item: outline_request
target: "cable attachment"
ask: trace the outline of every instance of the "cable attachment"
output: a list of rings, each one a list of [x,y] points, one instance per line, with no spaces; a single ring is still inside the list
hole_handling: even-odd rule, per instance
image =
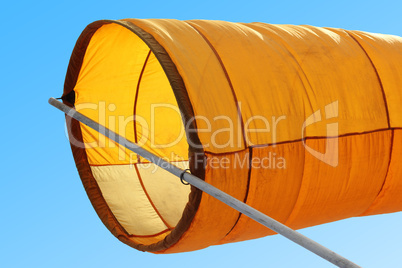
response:
[[[190,171],[190,169],[185,169],[180,175],[180,179],[182,184],[187,185],[191,184],[187,182],[184,180],[184,174],[188,172],[186,171]]]

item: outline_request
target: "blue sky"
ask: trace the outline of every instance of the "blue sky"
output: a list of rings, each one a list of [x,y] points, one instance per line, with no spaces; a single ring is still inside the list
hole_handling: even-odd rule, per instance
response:
[[[213,247],[196,252],[168,255],[156,255],[137,251],[121,243],[107,231],[95,213],[81,184],[64,131],[64,119],[63,114],[47,104],[47,98],[61,96],[68,61],[77,38],[88,23],[101,19],[144,18],[215,19],[239,22],[250,22],[255,21],[280,24],[304,24],[392,34],[402,36],[402,3],[398,1],[198,1],[88,1],[68,1],[9,1],[2,3],[0,10],[2,25],[0,48],[1,58],[1,80],[2,100],[0,108],[2,150],[1,155],[2,170],[0,192],[1,215],[0,220],[0,267],[152,267],[156,266],[173,267],[243,267],[247,265],[271,267],[334,267],[322,259],[279,236],[274,236],[245,242]],[[402,235],[400,231],[402,213],[350,219],[301,230],[305,234],[364,267],[400,267],[402,262]]]

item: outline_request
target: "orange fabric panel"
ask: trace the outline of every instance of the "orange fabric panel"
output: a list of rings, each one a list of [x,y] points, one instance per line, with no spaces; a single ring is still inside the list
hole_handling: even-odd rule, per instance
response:
[[[250,130],[270,128],[270,132],[248,132],[248,145],[260,145],[300,139],[304,122],[308,116],[338,100],[340,112],[337,119],[339,123],[339,135],[388,128],[385,104],[382,100],[382,90],[379,82],[367,56],[358,44],[350,36],[341,36],[327,30],[314,27],[257,24],[235,24],[227,22],[203,21],[191,22],[206,36],[221,57],[233,84],[238,99],[241,104],[241,111],[244,123],[253,118],[249,126]],[[325,122],[321,121],[306,129],[305,137],[326,136]],[[268,124],[258,119],[259,115],[268,120]]]
[[[304,158],[305,150],[301,142],[296,142],[279,144],[275,146],[270,146],[252,149],[252,158],[256,160],[251,171],[249,187],[246,203],[252,207],[273,218],[281,222],[285,222],[292,211],[297,199],[302,181],[304,168]],[[226,243],[257,238],[275,233],[273,231],[258,223],[245,215],[241,215],[240,219],[234,228],[220,243]],[[261,162],[257,161],[261,158]]]
[[[252,169],[251,174],[250,185],[246,203],[269,216],[296,229],[333,221],[358,215],[367,209],[376,197],[382,186],[387,172],[391,142],[391,130],[378,132],[340,137],[339,142],[340,153],[338,166],[334,167],[322,162],[306,151],[301,142],[279,144],[275,147],[253,148],[253,157],[261,158],[274,155],[277,164],[282,156],[286,163],[286,169],[277,168],[269,169]],[[234,229],[220,243],[233,242],[257,238],[275,233],[246,216],[242,215]],[[320,151],[325,151],[326,139],[308,139],[305,145]]]
[[[194,28],[185,22],[173,20],[143,20],[129,19],[128,21],[148,32],[166,49],[176,66],[184,81],[194,112],[197,117],[195,118],[198,130],[198,135],[206,151],[217,153],[230,152],[236,151],[244,149],[243,136],[239,126],[237,106],[234,100],[232,92],[221,66],[210,47]],[[232,132],[220,130],[232,128]],[[217,100],[226,100],[223,102],[217,102]]]
[[[219,21],[191,21],[190,23],[207,38],[216,51],[226,69],[232,83],[234,91],[238,99],[248,146],[252,145],[269,144],[286,140],[295,140],[300,138],[302,124],[305,119],[303,114],[311,114],[315,111],[304,103],[309,102],[304,87],[303,80],[300,76],[301,69],[292,59],[288,50],[280,43],[245,25]],[[278,127],[282,132],[275,131]],[[298,114],[292,111],[302,111]],[[289,102],[290,98],[294,101]]]
[[[382,84],[388,108],[390,120],[390,127],[402,127],[402,111],[401,107],[402,99],[402,92],[401,88],[402,82],[402,74],[400,70],[402,70],[402,38],[397,36],[369,33],[357,31],[347,31],[361,46],[370,58],[375,69]]]
[[[402,130],[398,129],[393,130],[393,135],[392,150],[391,159],[385,182],[378,196],[370,207],[362,215],[362,216],[378,214],[384,213],[388,213],[400,211],[402,207],[402,167]]]
[[[285,224],[293,228],[297,229],[360,215],[370,206],[377,196],[385,180],[389,162],[392,136],[391,130],[341,137],[339,139],[339,163],[337,167],[333,167],[319,160],[307,152],[305,155],[305,160],[303,178],[298,199],[292,213]],[[319,139],[308,139],[305,144],[312,148],[316,148],[320,151],[325,151],[325,140]]]
[[[137,244],[150,245],[158,242],[162,240],[168,235],[172,232],[169,230],[158,235],[150,236],[142,236],[144,237],[138,236],[132,236],[128,237],[129,240]]]
[[[199,208],[189,228],[179,241],[170,248],[160,253],[170,253],[196,250],[216,244],[227,235],[233,227],[238,219],[239,215],[237,211],[211,196],[203,193]],[[248,177],[249,153],[247,149],[237,153],[216,155],[210,154],[206,154],[207,159],[205,181],[211,184],[221,190],[240,200],[244,200],[246,196]],[[233,179],[224,179],[226,178],[235,178]]]

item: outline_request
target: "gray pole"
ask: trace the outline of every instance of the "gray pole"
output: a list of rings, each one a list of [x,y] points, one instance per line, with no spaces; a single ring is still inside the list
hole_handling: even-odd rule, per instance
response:
[[[177,167],[126,139],[71,108],[53,98],[49,98],[49,103],[71,117],[90,127],[123,146],[157,165],[178,177],[182,176],[183,179],[195,187],[205,192],[254,220],[305,248],[330,262],[339,267],[361,267],[305,236],[251,207],[209,184],[195,176]]]

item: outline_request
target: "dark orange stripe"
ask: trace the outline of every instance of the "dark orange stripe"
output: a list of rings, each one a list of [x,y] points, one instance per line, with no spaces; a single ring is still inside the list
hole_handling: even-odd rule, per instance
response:
[[[199,35],[204,39],[211,49],[215,55],[219,62],[227,80],[231,90],[235,103],[237,110],[238,116],[240,120],[243,137],[243,143],[245,148],[247,147],[246,136],[245,132],[244,121],[241,114],[241,109],[240,109],[238,100],[232,83],[226,68],[222,60],[222,59],[217,51],[207,38],[201,31],[197,29],[195,25],[194,25],[190,22],[185,22],[189,25],[196,31],[197,31]]]
[[[249,167],[247,181],[246,189],[246,193],[244,198],[243,203],[247,204],[248,195],[249,195],[250,182],[251,178],[252,164],[251,162],[253,158],[252,155],[253,152],[252,151],[253,148],[251,147],[249,147],[249,163],[248,167]],[[231,233],[238,223],[242,215],[243,214],[239,212],[239,215],[237,219],[234,224],[230,230],[226,235],[227,236]]]
[[[141,71],[139,77],[137,84],[135,97],[133,113],[134,121],[134,131],[135,143],[138,143],[137,131],[136,114],[139,92],[140,85],[148,60],[151,54],[151,50],[150,49],[146,57]],[[137,153],[137,162],[141,162],[140,157]]]
[[[345,30],[345,31],[359,46],[363,51],[367,57],[371,64],[374,70],[380,85],[386,112],[387,118],[387,123],[389,128],[391,127],[390,122],[390,118],[389,114],[388,105],[385,92],[384,89],[383,84],[381,80],[380,76],[377,69],[374,64],[372,60],[367,52],[357,39],[350,33],[350,31]]]
[[[117,163],[115,164],[90,164],[91,167],[95,167],[110,166],[119,166],[130,165],[134,165],[137,163],[129,164],[131,163],[126,164],[128,163]]]
[[[390,168],[390,164],[391,164],[393,148],[394,138],[394,130],[392,130],[391,137],[390,149],[388,165],[387,170],[385,174],[384,180],[382,185],[378,193],[376,198],[374,199],[372,203],[362,214],[363,215],[370,209],[373,204],[377,199],[377,198],[381,193],[382,192],[388,176]]]
[[[314,139],[328,139],[341,138],[343,137],[363,135],[373,133],[385,131],[391,131],[398,130],[402,129],[402,127],[396,127],[392,128],[388,128],[380,129],[370,131],[351,133],[344,134],[337,136],[311,136],[298,139],[294,140],[284,141],[273,143],[271,143],[256,145],[249,146],[249,147],[256,148],[282,144],[287,143],[301,142],[302,141]],[[216,153],[204,150],[206,151],[204,152],[213,155],[220,155],[239,152],[244,150],[243,148],[242,150],[232,151],[230,152]]]
[[[134,165],[135,167],[136,172],[140,183],[142,188],[148,199],[153,208],[162,221],[167,227],[169,229],[173,229],[164,219],[154,204],[147,191],[145,187],[141,178],[141,176],[137,167],[137,165]]]
[[[108,164],[90,164],[91,167],[106,166],[116,166],[133,165],[146,165],[152,163],[153,165],[153,163],[147,160],[149,162],[133,163],[124,163]],[[178,163],[189,162],[189,160],[183,160],[179,161],[167,161],[170,163],[175,164],[173,163]]]

